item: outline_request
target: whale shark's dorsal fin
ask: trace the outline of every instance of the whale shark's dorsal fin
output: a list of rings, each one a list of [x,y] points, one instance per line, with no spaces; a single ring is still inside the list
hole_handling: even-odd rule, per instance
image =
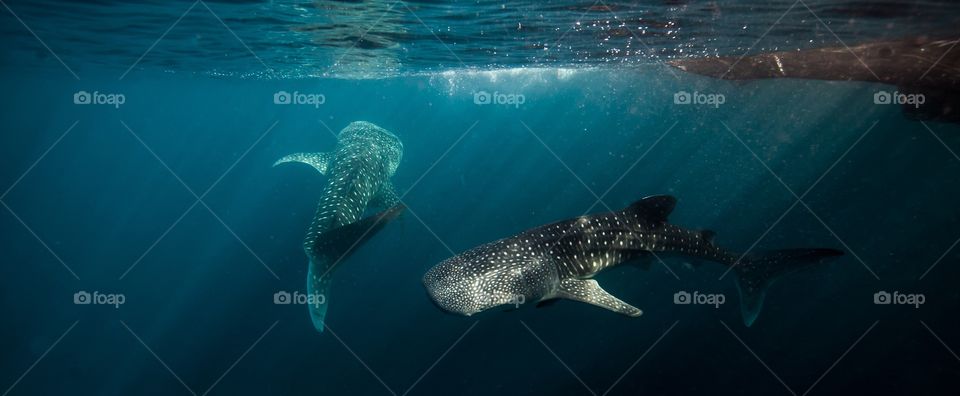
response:
[[[573,278],[561,280],[556,296],[562,298],[583,302],[598,306],[619,313],[633,317],[641,316],[642,311],[626,303],[610,294],[601,288],[596,280],[590,279],[585,280]]]
[[[700,233],[701,237],[708,243],[713,244],[716,234],[716,232],[711,230],[701,230]]]
[[[640,219],[656,223],[662,223],[666,222],[669,215],[674,210],[677,201],[675,197],[667,195],[656,195],[647,197],[635,202],[625,209],[624,212],[629,215],[633,215]]]
[[[299,153],[291,154],[281,158],[272,165],[276,166],[283,163],[294,162],[304,163],[312,166],[322,174],[326,175],[331,163],[333,157],[333,153],[321,152],[314,153]]]

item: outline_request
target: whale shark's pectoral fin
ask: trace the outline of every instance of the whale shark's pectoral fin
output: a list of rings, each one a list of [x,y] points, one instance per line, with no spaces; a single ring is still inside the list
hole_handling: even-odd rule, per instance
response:
[[[333,153],[319,152],[314,153],[297,153],[288,155],[283,157],[274,163],[273,167],[283,163],[294,162],[304,163],[312,166],[322,174],[326,175],[331,163],[333,157]]]
[[[375,196],[371,199],[370,204],[372,206],[386,208],[392,207],[400,203],[400,199],[393,185],[390,181],[385,181],[381,186]]]
[[[629,316],[636,317],[642,314],[641,310],[626,303],[610,294],[601,288],[596,280],[566,279],[560,282],[559,289],[557,293],[557,297],[579,301],[605,308],[609,310]]]

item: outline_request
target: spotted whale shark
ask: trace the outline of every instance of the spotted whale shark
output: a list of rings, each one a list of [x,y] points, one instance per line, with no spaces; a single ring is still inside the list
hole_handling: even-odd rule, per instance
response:
[[[645,198],[622,210],[565,220],[531,229],[513,236],[479,246],[448,259],[430,269],[422,279],[432,301],[443,310],[468,316],[497,306],[538,301],[538,305],[564,299],[584,302],[632,317],[640,316],[642,311],[605,291],[592,277],[603,270],[622,263],[633,262],[649,265],[649,256],[659,253],[685,256],[700,261],[715,262],[730,268],[737,275],[736,280],[741,298],[741,311],[745,325],[750,326],[759,314],[767,287],[781,276],[843,254],[835,249],[787,249],[743,256],[725,250],[714,243],[714,232],[690,230],[668,223],[667,218],[676,205],[675,197],[662,195]]]
[[[960,51],[954,51],[958,39],[940,39],[921,36],[892,40],[871,41],[851,46],[828,47],[789,51],[761,53],[742,57],[727,56],[677,59],[668,62],[671,66],[691,73],[728,80],[746,80],[788,78],[842,81],[858,81],[884,83],[896,86],[899,94],[910,95],[923,94],[924,100],[922,106],[903,102],[901,109],[906,117],[913,119],[960,123]]]
[[[337,264],[399,214],[404,209],[389,178],[396,172],[402,157],[403,146],[399,138],[389,131],[369,122],[357,121],[350,124],[338,133],[336,146],[332,152],[297,153],[286,156],[275,162],[274,166],[286,163],[304,163],[310,165],[328,178],[314,216],[305,236],[303,247],[308,259],[307,292],[312,296],[322,296],[323,304],[308,305],[312,322],[317,331],[323,332],[328,303],[332,271]],[[378,213],[361,218],[368,208],[387,208]]]

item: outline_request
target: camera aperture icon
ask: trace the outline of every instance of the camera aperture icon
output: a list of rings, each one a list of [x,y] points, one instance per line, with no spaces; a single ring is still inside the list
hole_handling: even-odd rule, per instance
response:
[[[92,96],[89,92],[85,91],[79,91],[73,94],[73,98],[74,104],[90,104],[91,102]]]
[[[273,94],[273,98],[274,104],[279,104],[283,105],[286,104],[291,104],[292,100],[292,96],[289,92],[281,90]]]
[[[273,298],[274,300],[274,304],[283,305],[290,304],[292,300],[291,301],[291,296],[289,292],[283,291],[275,292]]]
[[[90,304],[92,301],[90,293],[85,291],[79,291],[73,295],[74,304],[83,305]]]
[[[492,103],[492,94],[486,91],[473,92],[473,99],[475,104],[480,105],[486,105]]]

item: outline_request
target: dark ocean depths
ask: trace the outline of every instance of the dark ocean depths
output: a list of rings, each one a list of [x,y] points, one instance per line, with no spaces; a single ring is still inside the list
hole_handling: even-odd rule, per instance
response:
[[[394,47],[407,71],[370,79],[347,74],[324,77],[274,64],[278,54],[262,57],[281,77],[250,77],[264,67],[233,40],[225,60],[248,71],[206,72],[220,65],[210,58],[176,62],[181,31],[143,55],[144,64],[127,68],[174,19],[162,18],[140,41],[104,32],[140,31],[93,9],[116,9],[109,3],[84,6],[104,23],[90,28],[100,36],[76,41],[122,60],[117,66],[59,42],[57,24],[65,14],[20,2],[0,2],[5,44],[0,71],[0,164],[0,305],[0,395],[209,395],[492,395],[883,394],[954,395],[960,393],[960,322],[957,318],[960,253],[960,125],[906,120],[895,105],[875,105],[874,94],[893,87],[867,83],[779,80],[735,83],[680,73],[656,62],[520,66],[430,69],[428,51],[406,42]],[[829,264],[785,277],[770,289],[763,312],[751,328],[742,324],[734,280],[716,263],[694,267],[673,256],[647,270],[627,265],[606,270],[596,277],[606,290],[645,311],[636,319],[567,300],[543,308],[495,309],[468,318],[445,313],[431,303],[420,280],[427,269],[463,250],[556,220],[623,208],[638,198],[667,193],[680,200],[669,221],[689,228],[715,230],[717,243],[735,251],[827,246],[847,253]],[[404,143],[404,157],[393,180],[408,209],[338,267],[329,293],[328,332],[316,333],[303,306],[274,304],[275,292],[303,292],[307,261],[300,246],[326,179],[307,166],[270,167],[276,159],[294,152],[332,150],[336,132],[356,120],[370,121],[395,133]],[[274,104],[279,91],[324,95],[319,106]],[[680,91],[724,95],[720,106],[674,104]],[[724,295],[721,306],[674,304],[678,292]],[[123,95],[121,105],[74,104],[80,91]],[[922,299],[922,305],[875,304],[876,292]],[[483,92],[524,98],[518,105],[476,103]],[[244,5],[197,2],[195,13],[211,12]],[[238,38],[261,40],[254,28],[236,26]],[[144,3],[142,13],[172,5]],[[83,292],[100,301],[76,304]],[[829,42],[833,36],[820,30],[815,37]],[[211,36],[195,35],[199,47]]]

